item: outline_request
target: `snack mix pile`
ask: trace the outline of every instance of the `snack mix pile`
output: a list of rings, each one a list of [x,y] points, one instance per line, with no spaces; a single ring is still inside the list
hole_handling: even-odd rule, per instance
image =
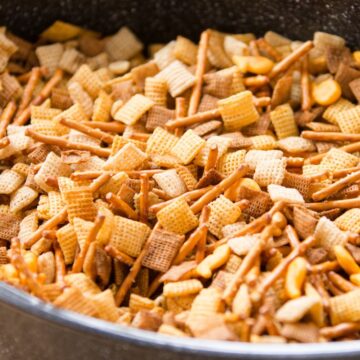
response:
[[[115,323],[175,336],[260,343],[317,342],[359,339],[360,328],[360,104],[360,51],[351,52],[341,37],[317,31],[312,41],[293,41],[269,30],[261,39],[251,34],[228,34],[208,29],[201,34],[199,44],[181,36],[166,44],[150,44],[144,52],[144,46],[127,27],[122,27],[115,35],[103,37],[99,34],[58,20],[42,33],[37,43],[32,44],[0,28],[0,253],[0,279],[55,306]]]

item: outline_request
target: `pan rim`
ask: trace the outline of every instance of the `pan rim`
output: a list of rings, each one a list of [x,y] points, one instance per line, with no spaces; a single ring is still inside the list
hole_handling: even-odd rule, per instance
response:
[[[5,283],[0,283],[0,302],[24,312],[55,324],[92,335],[101,336],[105,339],[111,339],[130,343],[137,346],[148,347],[155,349],[165,349],[169,351],[207,356],[227,358],[233,358],[238,357],[258,359],[284,359],[290,356],[294,359],[301,359],[308,355],[312,359],[327,359],[333,355],[340,356],[345,359],[350,358],[360,357],[360,341],[354,341],[312,344],[254,344],[195,339],[187,339],[172,337],[143,330],[126,327],[86,316],[62,309],[59,309],[13,287]]]

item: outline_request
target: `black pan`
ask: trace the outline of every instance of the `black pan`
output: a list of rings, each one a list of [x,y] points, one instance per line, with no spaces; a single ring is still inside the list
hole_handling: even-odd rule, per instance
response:
[[[360,1],[344,0],[292,0],[281,1],[251,0],[78,0],[0,0],[0,25],[6,25],[16,34],[32,39],[55,20],[61,19],[105,33],[115,32],[121,25],[129,25],[145,43],[167,41],[181,34],[196,39],[202,29],[211,27],[230,32],[254,32],[260,35],[271,29],[295,39],[305,40],[312,37],[313,31],[322,30],[343,36],[352,47],[360,46],[360,32],[358,28]],[[0,360],[73,360],[77,359],[96,360],[120,359],[125,360],[175,360],[250,359],[262,360],[299,359],[313,360],[318,359],[335,360],[360,359],[360,341],[323,344],[289,345],[275,345],[232,343],[174,338],[112,324],[56,308],[0,282]]]

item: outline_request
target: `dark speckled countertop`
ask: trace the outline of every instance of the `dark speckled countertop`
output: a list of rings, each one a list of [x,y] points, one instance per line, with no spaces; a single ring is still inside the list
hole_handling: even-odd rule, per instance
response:
[[[212,27],[231,32],[254,32],[261,34],[270,29],[285,34],[293,39],[306,39],[312,37],[313,32],[319,30],[334,32],[346,38],[352,46],[360,43],[360,32],[355,29],[350,29],[349,24],[357,24],[360,5],[358,1],[348,0],[325,1],[321,0],[295,0],[275,1],[255,0],[251,1],[225,0],[184,0],[180,1],[172,0],[96,0],[80,1],[62,0],[58,1],[50,0],[38,0],[34,1],[26,0],[0,0],[0,24],[9,26],[17,34],[28,37],[33,37],[56,19],[61,19],[88,27],[103,33],[110,33],[115,31],[122,25],[127,24],[146,42],[167,41],[181,34],[194,38],[205,28]]]

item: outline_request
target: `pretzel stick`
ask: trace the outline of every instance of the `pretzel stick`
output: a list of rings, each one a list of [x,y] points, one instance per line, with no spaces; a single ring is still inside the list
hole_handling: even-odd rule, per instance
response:
[[[54,74],[45,85],[38,96],[30,103],[33,105],[39,105],[45,101],[50,95],[52,88],[54,87],[62,80],[63,76],[63,72],[61,69],[57,69]],[[31,113],[31,108],[29,105],[17,118],[14,122],[15,125],[23,125],[29,120]]]
[[[64,278],[66,274],[66,267],[62,250],[61,249],[57,240],[55,240],[53,244],[55,256],[56,274],[56,282],[60,283],[64,283]]]
[[[83,172],[75,172],[70,175],[70,178],[73,180],[79,181],[80,180],[90,180],[95,179],[104,174],[104,171],[85,171]],[[112,174],[110,171],[109,174]]]
[[[140,185],[139,206],[139,220],[144,223],[147,223],[148,218],[149,204],[149,180],[148,176],[144,174],[140,176]]]
[[[259,88],[260,88],[269,83],[269,79],[268,76],[262,75],[258,75],[256,76],[250,76],[243,79],[243,82],[246,87]]]
[[[326,311],[329,311],[330,305],[330,296],[320,275],[318,274],[317,274],[310,276],[311,282],[319,293],[321,297],[322,301],[322,303]]]
[[[338,274],[333,271],[330,271],[327,275],[329,280],[333,283],[336,287],[345,292],[349,292],[358,289],[358,287],[354,285],[349,281],[348,281]]]
[[[301,77],[302,103],[301,105],[302,111],[308,111],[311,107],[310,83],[310,82],[308,70],[308,56],[306,55],[303,60],[301,66]]]
[[[90,245],[93,241],[95,241],[97,235],[105,220],[105,215],[99,213],[96,217],[93,225],[86,238],[85,242],[83,246],[80,250],[80,252],[73,264],[72,271],[73,273],[77,273],[82,271],[84,261]]]
[[[215,168],[218,158],[218,147],[216,144],[212,144],[209,150],[208,156],[204,169],[204,173],[206,173],[211,169]]]
[[[106,196],[106,200],[116,209],[118,209],[125,214],[131,219],[134,220],[138,220],[138,214],[124,201],[118,196],[113,193],[108,193]]]
[[[10,144],[10,139],[9,141],[8,137],[3,137],[5,138],[1,138],[0,141],[0,149],[4,148]]]
[[[167,171],[163,169],[151,169],[147,170],[137,170],[125,171],[129,177],[134,178],[139,178],[143,175],[145,175],[149,177],[151,177],[156,174],[164,172],[165,171]]]
[[[342,150],[346,152],[351,153],[355,152],[360,151],[360,141],[351,144],[345,145],[337,149]],[[325,153],[323,153],[316,155],[310,157],[305,160],[305,164],[319,164],[323,158],[327,153],[326,151]]]
[[[298,235],[293,226],[289,225],[287,225],[284,230],[287,237],[292,248],[296,248],[300,243]]]
[[[296,49],[290,54],[284,58],[274,66],[269,75],[270,80],[271,79],[275,77],[281,73],[286,71],[291,66],[306,54],[312,49],[314,45],[312,41],[307,41],[304,43]]]
[[[38,297],[44,300],[48,300],[47,299],[43,293],[41,286],[36,275],[31,271],[30,270],[24,259],[22,255],[18,254],[13,254],[11,257],[11,262],[20,274],[24,275],[26,283],[32,293]]]
[[[180,249],[177,256],[176,257],[173,262],[173,265],[179,265],[192,251],[201,239],[206,238],[207,229],[207,225],[206,224],[202,224],[197,228],[195,230],[183,244]]]
[[[209,31],[204,31],[201,35],[199,45],[197,56],[197,60],[195,76],[196,80],[194,87],[193,87],[189,103],[188,115],[190,116],[196,114],[199,104],[200,100],[203,81],[203,77],[206,70],[207,56],[207,52],[209,40]]]
[[[174,120],[169,120],[165,125],[168,129],[172,130],[172,129],[180,127],[184,127],[198,123],[206,122],[206,121],[220,118],[221,116],[220,111],[217,109],[212,109],[214,110],[209,110],[204,112],[200,112],[190,116],[184,117],[179,118]]]
[[[149,238],[151,238],[151,234],[145,243],[144,247],[135,261],[128,274],[122,283],[115,296],[115,300],[116,306],[120,306],[124,300],[124,299],[126,295],[133,283],[141,268],[143,259],[147,253],[150,243]],[[153,231],[158,229],[159,225],[158,226],[158,222],[153,229]]]
[[[278,62],[279,61],[282,59],[282,55],[271,45],[263,38],[260,38],[256,40],[256,43],[261,52],[261,50],[262,50],[275,60]]]
[[[307,249],[311,247],[316,241],[315,237],[310,236],[291,251],[289,255],[280,262],[269,275],[260,282],[256,291],[252,295],[254,302],[258,302],[262,300],[263,297],[267,291],[285,272],[287,268],[294,259],[299,256],[305,253]]]
[[[330,171],[328,170],[324,170],[324,171],[318,174],[317,174],[311,176],[307,176],[311,181],[313,183],[321,181],[328,179],[331,175]]]
[[[104,173],[94,180],[89,187],[90,189],[93,193],[99,190],[111,177],[111,173],[107,172],[104,172]]]
[[[26,284],[33,293],[41,298],[46,299],[42,295],[42,293],[39,281],[39,277],[34,272],[30,270],[28,265],[25,261],[21,251],[21,245],[20,241],[18,237],[11,238],[11,245],[10,260],[12,264],[17,270],[19,272],[19,276],[20,280],[24,278]]]
[[[41,72],[39,67],[35,67],[33,68],[32,68],[30,76],[28,81],[24,89],[23,95],[21,99],[21,101],[19,105],[17,115],[16,117],[21,114],[22,111],[27,107],[28,107],[31,102],[33,95],[35,89],[41,77]]]
[[[331,294],[335,296],[343,295],[345,293],[342,290],[337,287],[336,286],[332,281],[330,281],[328,277],[325,277],[324,280],[324,284]]]
[[[355,134],[336,132],[324,132],[308,131],[304,131],[301,133],[301,137],[312,140],[321,141],[325,141],[329,142],[334,141],[348,141],[352,142],[352,141],[356,142],[360,141],[360,134]]]
[[[88,276],[91,280],[96,281],[96,278],[97,274],[95,260],[96,262],[96,258],[97,248],[100,246],[96,243],[92,241],[89,246],[88,250],[84,259],[83,264],[82,270],[84,274]]]
[[[258,49],[256,40],[251,40],[249,44],[250,55],[253,56],[260,56],[260,54],[259,49]]]
[[[252,247],[244,258],[231,280],[224,290],[222,297],[225,302],[230,306],[232,305],[232,302],[240,286],[245,280],[245,276],[252,268],[259,257],[261,253],[264,249],[268,240],[272,235],[273,225],[267,225],[261,234],[261,239]]]
[[[204,233],[197,243],[197,249],[195,257],[196,262],[199,264],[205,257],[205,249],[207,236],[208,228],[208,223],[211,211],[209,206],[205,206],[202,210],[202,212],[200,218],[200,226],[205,225],[206,225],[204,229]]]
[[[109,157],[111,153],[109,149],[105,149],[100,147],[92,146],[87,144],[77,143],[71,142],[63,138],[56,136],[49,136],[43,135],[37,132],[36,132],[29,128],[26,128],[26,135],[31,137],[35,140],[46,144],[55,145],[59,146],[59,147],[67,149],[82,150],[88,151],[92,153],[101,157]]]
[[[357,332],[360,330],[360,322],[350,322],[348,323],[342,323],[334,326],[324,327],[319,330],[321,336],[322,336],[329,340],[331,339],[338,338]]]
[[[166,200],[171,200],[171,197],[165,193],[166,192],[160,189],[154,188],[151,191],[155,193],[156,195],[162,199],[168,201]]]
[[[58,179],[58,178],[53,176],[49,176],[45,179],[45,183],[49,186],[57,189],[59,188]]]
[[[306,203],[305,206],[309,209],[317,211],[321,211],[328,210],[335,208],[347,209],[360,207],[360,197],[357,197],[359,198],[340,200],[328,201],[324,202]]]
[[[11,121],[14,114],[16,110],[16,105],[15,101],[12,100],[7,104],[5,108],[1,114],[0,119],[0,139],[4,137],[5,136],[7,132],[7,128]]]
[[[227,243],[231,238],[243,236],[248,234],[252,234],[261,231],[262,228],[270,223],[273,215],[277,212],[282,210],[282,209],[286,204],[281,201],[276,202],[270,210],[242,228],[242,229],[235,233],[218,241],[214,244],[208,246],[207,250],[210,252],[216,248],[222,245]]]
[[[18,76],[17,79],[18,80],[20,84],[26,84],[29,80],[32,73],[31,69],[30,71],[29,71]],[[48,76],[48,69],[46,66],[43,66],[39,67],[42,76]]]
[[[359,180],[360,178],[360,171],[358,171],[351,174],[324,188],[312,194],[312,199],[315,201],[319,201],[324,199],[338,192],[347,186]]]
[[[84,125],[85,125],[92,128],[98,129],[104,131],[116,133],[122,133],[125,129],[125,125],[119,122],[112,121],[112,122],[89,121],[83,121]]]
[[[137,140],[144,142],[146,142],[149,138],[152,135],[147,133],[133,132],[128,135],[129,138]]]
[[[253,97],[253,102],[254,106],[259,107],[264,107],[268,106],[271,102],[271,98],[269,97],[263,97],[259,98],[257,97]]]
[[[48,230],[53,228],[57,226],[60,223],[67,219],[67,209],[65,206],[60,212],[45,222],[34,232],[32,234],[25,242],[24,244],[25,248],[29,248],[33,245],[42,237],[42,233],[44,230]]]
[[[260,258],[258,258],[255,263],[254,265],[248,273],[245,278],[245,282],[250,286],[254,286],[256,283],[260,275]]]
[[[155,214],[163,208],[168,205],[172,202],[180,198],[184,198],[187,202],[189,202],[193,200],[196,200],[203,195],[213,188],[212,184],[210,186],[203,188],[190,191],[179,196],[158,204],[152,205],[149,209],[150,212]]]
[[[332,174],[332,178],[341,178],[347,175],[357,171],[360,170],[360,167],[351,167],[353,168],[341,169],[343,170],[334,171]]]
[[[298,168],[303,166],[304,162],[304,158],[300,157],[290,157],[286,158],[286,163],[287,167],[291,167]]]
[[[150,285],[147,292],[146,296],[150,298],[157,290],[159,287],[161,283],[160,280],[163,274],[164,273],[158,273],[153,280]]]
[[[335,260],[333,261],[326,261],[322,263],[314,265],[310,265],[307,270],[311,273],[322,273],[330,271],[338,270],[339,268],[339,263]]]
[[[248,171],[248,165],[241,165],[238,169],[234,171],[231,175],[224,179],[218,184],[206,193],[200,198],[190,207],[194,214],[196,214],[201,211],[202,208],[217,197],[238,180],[244,176],[245,176]]]
[[[118,250],[111,245],[107,245],[104,249],[111,257],[116,259],[121,262],[127,265],[132,266],[134,263],[134,259],[123,252]]]
[[[183,97],[177,97],[175,100],[175,119],[177,119],[182,118],[186,116],[186,99]],[[176,127],[174,133],[176,136],[180,136],[183,134],[184,130],[182,127]]]
[[[74,129],[87,135],[105,142],[108,144],[112,144],[113,142],[114,137],[111,135],[102,131],[97,129],[93,129],[82,123],[69,120],[63,118],[61,119],[60,119],[59,123],[67,127]]]
[[[45,230],[42,232],[42,236],[47,239],[52,240],[56,240],[57,238],[57,230]]]

